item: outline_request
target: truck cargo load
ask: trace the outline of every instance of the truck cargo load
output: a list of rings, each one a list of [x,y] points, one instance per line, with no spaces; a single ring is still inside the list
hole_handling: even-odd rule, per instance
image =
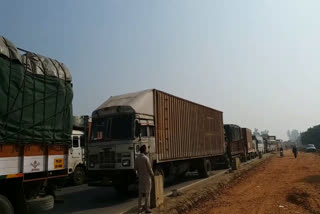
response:
[[[242,128],[243,136],[244,143],[246,152],[247,159],[251,159],[257,157],[257,149],[256,145],[253,140],[252,135],[252,133],[250,129],[246,128]]]
[[[0,37],[0,98],[1,102],[0,109],[0,143],[13,144],[19,143],[21,144],[36,143],[49,144],[58,143],[63,144],[71,142],[72,120],[72,100],[73,94],[72,90],[71,77],[69,71],[64,64],[52,59],[37,54],[27,53],[21,56],[12,43],[3,37]]]
[[[154,94],[156,114],[155,113],[156,127],[156,142],[157,146],[158,162],[170,160],[196,157],[220,155],[224,154],[225,150],[223,131],[223,123],[222,112],[188,101],[160,91],[155,90]]]
[[[255,148],[256,148],[254,144],[253,145],[252,133],[250,129],[246,128],[242,128],[243,135],[243,139],[244,139],[247,152],[247,153],[251,153],[256,151]]]
[[[224,127],[225,131],[225,135],[227,143],[227,146],[230,147],[230,155],[235,156],[245,156],[245,147],[243,139],[243,133],[241,127],[237,125],[233,124],[225,124]]]

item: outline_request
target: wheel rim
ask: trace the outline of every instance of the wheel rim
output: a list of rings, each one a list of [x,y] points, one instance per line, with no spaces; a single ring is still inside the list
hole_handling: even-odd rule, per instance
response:
[[[75,173],[75,181],[80,182],[82,182],[83,172],[81,170],[77,170]]]

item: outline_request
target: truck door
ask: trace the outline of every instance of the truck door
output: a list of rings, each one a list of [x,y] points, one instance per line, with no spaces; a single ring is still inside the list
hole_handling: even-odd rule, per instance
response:
[[[73,159],[81,159],[82,155],[80,154],[82,154],[82,150],[80,146],[80,136],[74,135],[73,134],[72,139],[73,137],[72,142],[71,155]]]

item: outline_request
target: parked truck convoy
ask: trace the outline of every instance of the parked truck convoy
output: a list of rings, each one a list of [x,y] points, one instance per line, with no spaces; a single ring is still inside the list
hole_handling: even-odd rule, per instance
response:
[[[72,101],[73,93],[70,73],[65,65],[55,60],[34,53],[26,52],[22,55],[10,41],[0,36],[0,161],[0,214],[25,213],[33,213],[33,210],[47,210],[53,207],[54,199],[54,189],[60,178],[65,178],[68,174],[67,163],[68,159],[68,148],[71,143],[72,121]]]
[[[97,177],[111,179],[115,188],[120,191],[126,191],[129,184],[136,182],[136,175],[134,171],[134,161],[138,154],[140,146],[146,145],[148,149],[150,159],[154,170],[156,174],[162,174],[167,178],[181,176],[191,169],[197,169],[199,173],[202,177],[207,177],[208,173],[217,162],[224,160],[225,148],[223,125],[223,112],[197,104],[155,89],[111,97],[92,113],[92,132],[90,142],[88,146],[89,154],[88,172],[90,177],[97,178]]]
[[[210,170],[221,164],[226,165],[236,157],[240,157],[244,161],[258,156],[256,145],[252,138],[251,130],[234,125],[223,125],[223,112],[194,103],[158,90],[153,89],[111,97],[92,113],[92,133],[88,149],[89,153],[88,172],[90,178],[97,178],[110,180],[116,189],[120,191],[126,191],[129,184],[136,182],[136,175],[134,171],[134,161],[139,152],[140,145],[147,145],[150,159],[155,173],[164,175],[166,180],[182,176],[189,170],[197,170],[201,177],[207,177]]]
[[[201,177],[208,177],[210,170],[221,164],[229,164],[229,160],[240,156],[244,162],[249,158],[254,158],[265,141],[265,151],[275,151],[274,136],[264,139],[257,136],[253,138],[250,130],[236,125],[223,125],[223,112],[168,94],[155,89],[148,90],[111,97],[92,113],[92,122],[86,121],[84,126],[79,128],[78,124],[72,121],[72,99],[73,95],[71,74],[64,64],[52,59],[19,49],[25,53],[21,55],[18,50],[9,40],[0,36],[0,196],[0,214],[31,213],[35,210],[47,210],[52,208],[54,204],[54,191],[57,183],[68,176],[73,178],[74,184],[80,184],[84,182],[86,169],[91,179],[95,180],[99,178],[111,180],[116,189],[122,192],[128,190],[128,185],[136,182],[136,175],[134,171],[134,161],[139,153],[139,148],[143,145],[147,146],[152,166],[156,174],[164,175],[168,179],[183,176],[187,171],[197,170]]]

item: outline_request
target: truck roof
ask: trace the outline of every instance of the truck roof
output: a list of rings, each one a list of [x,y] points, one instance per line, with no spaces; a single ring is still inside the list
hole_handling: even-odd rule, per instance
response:
[[[134,113],[139,113],[149,115],[154,115],[153,93],[153,89],[148,89],[142,91],[115,96],[112,96],[95,110],[96,111],[105,109],[110,107],[119,106],[129,106],[136,112]]]
[[[33,73],[33,74],[51,76],[56,77],[60,79],[66,80],[71,82],[72,80],[71,74],[66,66],[62,63],[54,59],[49,58],[41,55],[25,51],[26,53],[23,55],[20,54],[18,50],[14,45],[14,44],[4,37],[0,35],[0,55],[5,56],[11,60],[17,60],[20,64],[24,64],[26,71]]]
[[[156,91],[169,95],[188,102],[191,103],[210,109],[214,110],[218,112],[222,112],[218,110],[190,101],[161,91],[156,89],[146,89],[148,90],[144,90],[136,92],[124,94],[116,96],[112,96],[95,110],[94,113],[100,110],[103,110],[111,107],[122,106],[127,106],[131,107],[134,111],[135,113],[149,115],[154,116],[154,109],[153,92]]]

